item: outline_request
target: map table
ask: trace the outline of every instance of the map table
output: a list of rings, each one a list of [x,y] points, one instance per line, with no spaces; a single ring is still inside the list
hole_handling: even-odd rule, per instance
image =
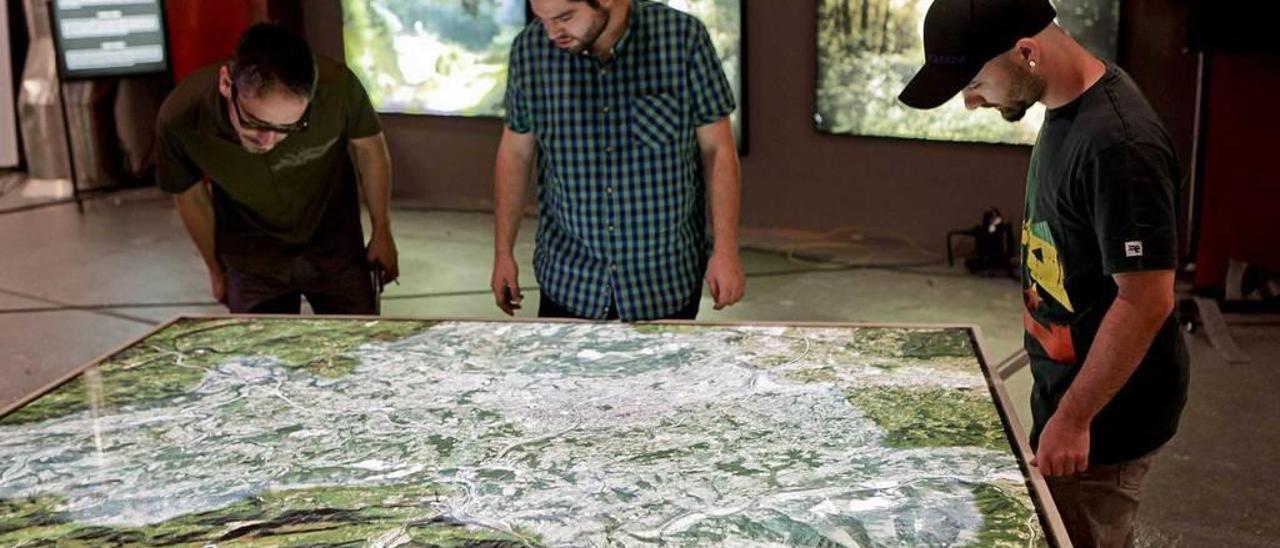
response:
[[[1026,463],[1030,451],[999,377],[988,369],[974,327],[832,324],[617,323],[229,316],[179,317],[0,415],[0,544],[127,545],[745,546],[1062,546],[1068,544],[1042,479]]]

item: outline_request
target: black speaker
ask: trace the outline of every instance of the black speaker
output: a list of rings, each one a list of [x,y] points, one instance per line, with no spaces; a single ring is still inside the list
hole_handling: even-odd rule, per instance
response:
[[[9,43],[4,45],[10,49],[11,66],[13,74],[13,81],[15,88],[15,99],[17,95],[17,90],[21,80],[29,45],[29,41],[25,10],[23,0],[6,0],[9,37]]]

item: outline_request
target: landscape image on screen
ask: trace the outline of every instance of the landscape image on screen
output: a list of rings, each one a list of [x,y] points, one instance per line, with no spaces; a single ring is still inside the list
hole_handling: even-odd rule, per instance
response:
[[[818,130],[829,133],[934,140],[1020,144],[1033,144],[1043,120],[1044,108],[1037,104],[1019,123],[1008,123],[993,109],[976,112],[966,111],[959,96],[939,108],[928,111],[913,110],[896,98],[924,61],[922,31],[925,14],[931,4],[930,0],[818,0],[817,29],[818,74],[815,121]],[[1117,48],[1119,0],[1054,0],[1059,23],[1089,50],[1103,58],[1113,62]]]
[[[1045,546],[1037,504],[1004,428],[970,331],[960,328],[845,326],[737,326],[230,317],[181,319],[158,330],[53,391],[0,418],[0,546],[45,545],[100,546],[166,545],[575,547],[580,546]]]
[[[514,38],[527,22],[525,0],[342,0],[346,64],[360,77],[377,111],[398,113],[496,117],[502,115],[509,49]]]
[[[506,86],[508,55],[513,40],[527,22],[525,0],[343,0],[344,36],[347,63],[362,80],[378,112],[499,117],[504,113],[503,96]],[[741,0],[655,0],[697,17],[707,27],[739,106],[731,117],[736,138],[741,142],[744,135],[743,71],[742,67]]]

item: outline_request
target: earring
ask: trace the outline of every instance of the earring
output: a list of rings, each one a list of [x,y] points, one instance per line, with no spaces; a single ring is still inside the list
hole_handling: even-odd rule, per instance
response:
[[[1030,60],[1029,63],[1030,68],[1034,69],[1035,68],[1037,64],[1035,60]]]

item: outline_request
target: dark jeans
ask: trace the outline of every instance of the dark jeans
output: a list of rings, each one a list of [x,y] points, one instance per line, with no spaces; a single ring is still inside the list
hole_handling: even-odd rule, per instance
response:
[[[1084,473],[1063,477],[1045,477],[1046,481],[1072,543],[1079,548],[1129,548],[1134,546],[1134,522],[1139,506],[1144,479],[1158,451],[1134,460],[1106,465],[1091,465]]]
[[[272,314],[299,314],[301,310],[301,297],[305,296],[316,314],[329,315],[374,315],[378,313],[370,269],[363,261],[355,262],[333,271],[320,271],[304,258],[297,258],[287,281],[254,275],[228,268],[226,293],[228,309],[233,313]]]
[[[660,318],[654,318],[645,320],[695,320],[699,312],[702,293],[702,283],[695,285],[695,291],[688,297],[685,306],[668,316]],[[576,315],[551,299],[543,292],[540,300],[538,314],[538,318],[559,319],[595,319]],[[605,320],[619,320],[616,302],[610,304]]]

